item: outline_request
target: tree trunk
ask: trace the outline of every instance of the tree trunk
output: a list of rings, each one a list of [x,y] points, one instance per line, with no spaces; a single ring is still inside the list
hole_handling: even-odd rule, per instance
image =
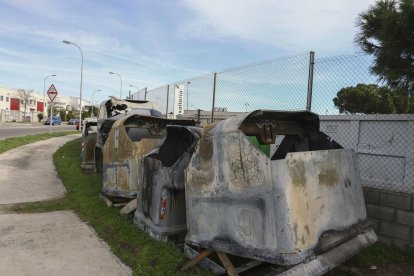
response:
[[[23,122],[26,122],[26,115],[27,101],[25,101],[24,104],[24,118]]]

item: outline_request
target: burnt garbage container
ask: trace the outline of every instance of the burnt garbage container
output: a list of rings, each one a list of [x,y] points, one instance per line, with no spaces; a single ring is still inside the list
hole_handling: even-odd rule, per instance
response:
[[[102,194],[114,202],[126,202],[136,198],[140,189],[142,181],[144,156],[156,148],[162,145],[167,133],[166,129],[168,125],[195,125],[195,121],[191,120],[184,120],[168,119],[131,113],[121,117],[115,121],[112,125],[107,138],[103,147],[103,183]]]
[[[190,161],[193,152],[201,135],[201,128],[181,126],[167,126],[167,136],[161,146],[145,156],[143,170],[143,181],[141,191],[138,195],[138,206],[134,215],[134,223],[155,239],[165,241],[171,241],[182,244],[187,230],[186,219],[184,172]]]
[[[81,168],[84,173],[91,173],[95,172],[95,148],[97,137],[97,122],[85,122],[84,126],[82,130],[82,139],[81,162]]]
[[[286,266],[299,265],[298,275],[320,275],[375,242],[377,238],[367,219],[356,154],[351,150],[344,148],[319,130],[319,119],[317,114],[306,111],[291,112],[258,110],[248,114],[230,118],[216,123],[204,129],[202,137],[186,171],[186,200],[188,232],[186,238],[187,244],[257,260]],[[271,145],[277,149],[271,154],[264,149]]]

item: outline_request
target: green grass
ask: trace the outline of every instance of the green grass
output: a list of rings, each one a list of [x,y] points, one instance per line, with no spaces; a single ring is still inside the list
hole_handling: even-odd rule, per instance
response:
[[[345,276],[364,275],[369,273],[369,275],[409,275],[414,265],[414,250],[411,248],[401,249],[378,242],[373,245],[363,250],[358,254],[343,264],[331,271],[327,273],[327,276]],[[368,267],[376,266],[379,271],[369,271]]]
[[[248,136],[248,140],[254,145],[267,156],[270,157],[270,145],[266,145],[260,144],[256,137],[254,136]]]
[[[78,131],[62,131],[60,132],[52,132],[52,134],[46,133],[37,134],[18,137],[8,138],[5,139],[0,141],[0,153],[2,153],[11,149],[15,148],[31,143],[47,139],[54,137],[58,137],[72,134],[76,134],[80,132]]]
[[[58,175],[64,184],[67,190],[66,196],[62,199],[46,202],[41,202],[24,204],[13,207],[12,211],[19,212],[44,212],[71,209],[75,211],[80,217],[84,221],[94,228],[97,233],[104,241],[108,243],[114,253],[126,264],[133,269],[134,275],[183,275],[177,271],[185,260],[184,255],[173,244],[156,241],[140,230],[134,225],[130,217],[124,217],[119,214],[119,210],[107,207],[105,203],[99,198],[99,193],[102,187],[102,175],[83,175],[80,168],[80,138],[69,142],[59,149],[54,155],[54,160]],[[195,269],[187,271],[187,275],[209,275],[204,271],[195,267]]]
[[[95,229],[100,238],[107,242],[115,254],[126,264],[133,269],[134,275],[183,275],[178,270],[186,259],[183,255],[173,244],[155,241],[136,227],[132,222],[131,217],[124,217],[120,215],[118,210],[114,208],[108,208],[104,202],[99,199],[99,193],[102,187],[102,175],[85,175],[81,173],[79,155],[80,139],[69,142],[58,150],[54,155],[54,160],[58,174],[68,191],[64,198],[52,201],[23,204],[12,207],[12,211],[29,213],[34,212],[45,212],[72,209],[86,222]],[[414,265],[414,250],[402,250],[380,243],[376,244],[364,250],[347,262],[345,265],[367,268],[371,265],[404,264]],[[206,271],[196,268],[185,273],[189,275],[209,275]]]
[[[354,264],[360,266],[366,266],[374,264],[377,265],[400,264],[405,264],[414,265],[414,250],[408,248],[404,249],[400,249],[392,246],[389,246],[380,242],[378,242],[373,245],[367,248],[351,259],[350,258],[349,263]]]

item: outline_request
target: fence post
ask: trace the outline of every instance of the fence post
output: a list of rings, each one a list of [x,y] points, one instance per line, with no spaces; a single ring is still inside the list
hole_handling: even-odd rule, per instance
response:
[[[197,118],[196,125],[199,126],[200,126],[201,122],[201,109],[198,109],[197,112]]]
[[[310,54],[309,67],[308,86],[307,99],[306,110],[311,111],[312,100],[313,84],[314,66],[314,56],[315,52],[311,51]]]
[[[169,85],[167,85],[167,92],[166,107],[166,118],[168,118],[168,114],[169,102]]]
[[[211,123],[214,123],[214,115],[215,103],[216,87],[216,79],[217,73],[214,73],[213,88],[213,95],[211,117]]]
[[[145,93],[144,96],[144,100],[148,99],[147,98],[147,87],[144,88]]]

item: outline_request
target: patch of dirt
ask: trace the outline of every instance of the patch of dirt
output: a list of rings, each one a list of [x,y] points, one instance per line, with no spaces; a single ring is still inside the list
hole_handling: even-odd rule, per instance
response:
[[[365,267],[352,264],[347,265],[345,263],[324,275],[331,276],[336,276],[341,275],[348,276],[376,276],[380,275],[389,276],[414,275],[414,266],[407,264],[393,264],[377,265],[372,265],[372,267],[368,266]]]
[[[14,209],[13,207],[17,206],[15,205],[17,204],[0,204],[0,214],[7,214],[14,213]]]
[[[137,256],[140,250],[139,248],[134,245],[129,244],[131,243],[123,242],[119,242],[119,246],[123,249],[127,251],[134,252]]]

